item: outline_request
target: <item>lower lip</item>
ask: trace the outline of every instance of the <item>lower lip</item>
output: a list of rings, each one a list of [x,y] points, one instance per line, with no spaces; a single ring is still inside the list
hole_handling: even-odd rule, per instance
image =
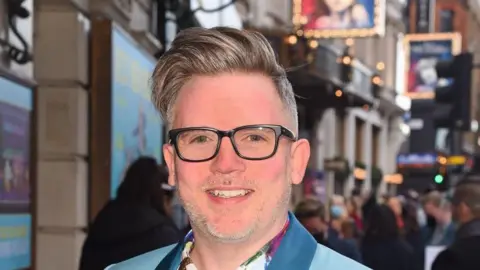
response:
[[[207,195],[209,199],[215,203],[220,204],[237,204],[242,202],[246,200],[251,196],[253,192],[251,192],[243,196],[240,196],[228,198],[218,197],[211,194],[207,192]]]

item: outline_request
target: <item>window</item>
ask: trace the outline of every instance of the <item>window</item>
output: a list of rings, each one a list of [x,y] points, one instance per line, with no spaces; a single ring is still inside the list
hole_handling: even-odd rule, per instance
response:
[[[454,30],[454,17],[455,13],[453,10],[449,9],[445,9],[440,11],[440,19],[439,17],[440,23],[440,32],[453,32]]]

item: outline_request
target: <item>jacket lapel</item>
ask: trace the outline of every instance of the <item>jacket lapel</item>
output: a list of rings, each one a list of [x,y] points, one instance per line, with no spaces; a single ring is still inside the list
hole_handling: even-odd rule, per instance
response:
[[[313,237],[306,230],[294,216],[294,215],[289,212],[290,224],[288,229],[268,267],[268,269],[280,270],[303,269],[309,269],[317,248],[317,243]]]
[[[271,262],[268,267],[268,269],[282,270],[301,269],[309,269],[317,248],[317,243],[313,237],[306,230],[295,217],[292,213],[289,212],[290,224]],[[178,265],[179,265],[184,244],[181,242],[168,254],[166,256],[154,270],[177,270]]]
[[[176,245],[176,247],[171,250],[161,261],[155,269],[156,270],[177,270],[177,268],[179,264],[181,259],[181,255],[183,248],[184,244],[182,240],[181,242]]]

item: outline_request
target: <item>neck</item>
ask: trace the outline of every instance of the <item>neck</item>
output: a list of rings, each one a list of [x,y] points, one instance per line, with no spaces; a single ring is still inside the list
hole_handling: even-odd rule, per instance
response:
[[[260,249],[277,235],[283,228],[287,219],[287,214],[281,218],[275,221],[274,223],[264,227],[266,231],[257,232],[247,239],[240,241],[242,242],[226,243],[217,241],[210,236],[201,233],[195,234],[195,245],[192,251],[191,257],[198,270],[235,270],[244,262],[257,253]]]

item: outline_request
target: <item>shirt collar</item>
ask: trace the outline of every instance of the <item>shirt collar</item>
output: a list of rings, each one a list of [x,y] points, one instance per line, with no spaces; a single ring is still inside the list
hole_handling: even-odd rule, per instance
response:
[[[270,241],[265,245],[255,254],[241,264],[239,269],[247,269],[247,267],[260,258],[265,257],[266,267],[272,259],[277,250],[280,245],[281,241],[285,235],[288,228],[290,224],[290,218],[291,217],[287,216],[287,220],[281,231]],[[194,247],[195,238],[192,230],[190,230],[185,237],[184,242],[184,247],[182,251],[181,260],[179,270],[183,270],[196,269],[193,264],[193,262],[190,257],[190,254]]]

